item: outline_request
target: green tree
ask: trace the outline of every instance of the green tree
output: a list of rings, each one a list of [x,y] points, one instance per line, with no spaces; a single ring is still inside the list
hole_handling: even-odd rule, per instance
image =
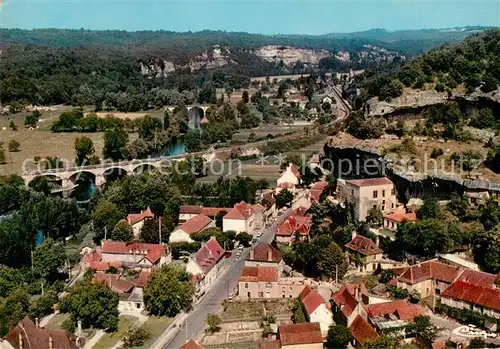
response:
[[[394,270],[390,269],[386,269],[381,272],[379,279],[379,281],[385,284],[387,283],[397,276],[396,272]]]
[[[249,247],[253,238],[253,236],[245,232],[242,232],[236,235],[236,239],[239,243],[245,247]]]
[[[287,206],[290,205],[294,197],[293,193],[287,189],[283,189],[277,194],[275,198],[276,200],[276,207],[278,208],[282,208]]]
[[[59,300],[56,292],[52,291],[46,292],[35,301],[31,303],[29,313],[31,318],[37,318],[41,319],[42,318],[53,313],[54,311],[54,306]]]
[[[379,207],[372,207],[368,212],[368,214],[366,218],[366,222],[373,225],[379,225],[383,223],[383,214]]]
[[[18,130],[18,126],[16,124],[12,119],[10,123],[9,122],[9,127],[12,131],[16,131]]]
[[[66,259],[66,253],[64,247],[50,238],[49,238],[44,241],[42,245],[36,248],[33,253],[33,269],[34,273],[44,279],[55,279],[59,273],[60,268],[63,267]]]
[[[454,194],[451,199],[447,204],[447,209],[455,216],[461,219],[465,217],[467,215],[469,206],[467,198],[463,196],[461,196]]]
[[[118,327],[119,316],[118,305],[119,300],[118,295],[114,292],[104,283],[90,283],[85,281],[81,281],[71,288],[66,296],[62,300],[60,304],[60,309],[62,313],[69,313],[71,321],[75,324],[80,320],[83,328],[91,328],[104,329],[111,332],[115,332]]]
[[[36,127],[37,123],[38,123],[41,116],[41,112],[37,110],[36,110],[29,114],[25,117],[24,123],[25,127]]]
[[[346,257],[338,245],[334,243],[330,243],[328,247],[319,252],[320,255],[318,265],[318,269],[322,274],[331,278],[336,278],[339,280],[341,280],[347,271],[348,265]]]
[[[147,340],[151,339],[151,334],[146,330],[142,327],[134,328],[134,327],[130,329],[129,329],[122,339],[123,345],[126,348],[134,348],[143,346]]]
[[[19,269],[11,268],[6,266],[0,265],[0,298],[6,298],[11,292],[22,284],[23,280],[23,275]]]
[[[441,331],[435,326],[430,323],[430,316],[419,316],[414,319],[414,324],[410,325],[409,330],[415,334],[417,339],[426,345],[431,345],[438,337]]]
[[[405,344],[401,337],[390,335],[381,335],[376,339],[367,341],[362,347],[364,349],[400,349],[405,348]]]
[[[420,208],[417,213],[417,217],[420,219],[436,219],[441,218],[442,214],[441,215],[441,210],[437,201],[437,200],[427,198],[429,199],[424,199],[422,206]]]
[[[159,219],[149,219],[144,222],[142,229],[141,227],[140,236],[140,241],[148,243],[159,243]],[[169,237],[174,227],[173,221],[169,215],[168,215],[161,218],[161,224],[162,242],[168,243]]]
[[[184,137],[184,141],[186,152],[197,152],[201,150],[202,148],[201,136],[199,131],[197,130],[190,130]]]
[[[18,152],[20,149],[20,143],[18,141],[14,140],[10,140],[8,144],[8,148],[9,152]]]
[[[81,136],[83,137],[78,137],[75,139],[74,146],[76,153],[76,164],[79,166],[87,162],[89,159],[95,152],[93,141],[89,138],[85,136]]]
[[[292,307],[292,319],[293,323],[303,323],[307,322],[307,319],[305,315],[303,307],[302,302],[300,299],[296,299],[293,304]]]
[[[208,313],[205,319],[205,323],[207,324],[208,328],[208,332],[211,333],[218,332],[220,329],[220,325],[222,322],[222,321],[219,315]]]
[[[247,90],[244,90],[242,94],[242,100],[245,102],[243,103],[248,103],[249,101],[249,94]]]
[[[127,158],[127,153],[126,149],[128,141],[128,135],[123,129],[119,128],[113,128],[115,129],[105,130],[104,137],[103,158],[110,158],[115,161]]]
[[[126,220],[122,219],[123,220],[118,221],[109,235],[110,240],[128,242],[133,240],[134,236],[133,234],[133,230],[129,223]]]
[[[329,328],[327,337],[326,348],[331,349],[337,349],[346,348],[347,346],[353,339],[352,335],[350,331],[346,326],[340,325],[331,325]]]
[[[183,310],[188,309],[191,305],[194,292],[194,287],[191,281],[191,276],[183,270],[169,266],[165,266],[154,271],[144,289],[144,301],[146,309],[152,315],[173,317]],[[169,289],[169,293],[164,291]]]
[[[163,128],[163,126],[161,120],[157,118],[152,117],[149,115],[145,115],[141,120],[139,128],[139,136],[144,139],[148,140],[152,140],[155,136],[156,133]]]
[[[91,216],[96,234],[96,238],[101,239],[104,237],[104,230],[107,229],[107,232],[111,233],[117,223],[125,216],[125,212],[119,207],[114,203],[104,199],[99,201],[93,212]]]
[[[498,125],[491,109],[487,108],[484,108],[480,110],[478,114],[475,118],[471,120],[470,125],[471,126],[483,129],[490,128],[494,128]]]
[[[30,305],[29,296],[25,289],[19,288],[11,293],[8,297],[4,299],[2,304],[0,306],[0,324],[3,328],[0,329],[0,332],[3,336],[11,328],[16,325],[28,314]]]

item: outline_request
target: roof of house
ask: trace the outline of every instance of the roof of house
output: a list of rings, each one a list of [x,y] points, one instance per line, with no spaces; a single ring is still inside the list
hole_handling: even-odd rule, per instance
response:
[[[22,338],[22,349],[50,349],[50,343],[52,340],[52,347],[59,349],[77,349],[76,337],[65,330],[53,330],[37,327],[34,322],[27,317],[26,317],[21,321],[5,335],[4,339],[15,349],[20,349],[19,336]]]
[[[291,236],[298,232],[301,235],[306,236],[310,233],[311,221],[312,219],[310,215],[304,216],[300,216],[292,215],[289,217],[279,225],[276,231],[276,236]]]
[[[253,249],[251,254],[252,258],[249,257],[248,260],[254,261],[269,262],[273,262],[278,263],[282,260],[282,256],[279,250],[273,246],[265,242],[262,242]],[[271,257],[271,259],[268,258]]]
[[[150,208],[149,207],[145,210],[144,210],[137,214],[128,214],[127,217],[127,222],[132,225],[137,223],[147,218],[153,218],[154,216]]]
[[[141,271],[138,277],[134,282],[137,287],[144,287],[149,279],[151,272],[146,270],[141,270]]]
[[[289,95],[289,97],[287,99],[288,102],[297,101],[308,101],[308,98],[305,96],[297,94],[291,94],[293,95]]]
[[[378,335],[375,329],[364,319],[358,315],[354,320],[349,328],[353,337],[354,337],[356,341],[362,345],[366,343],[369,339],[370,340],[378,338]]]
[[[110,274],[96,273],[92,279],[92,282],[97,283],[99,282],[104,283],[110,287],[114,292],[121,293],[130,293],[135,286],[134,282],[122,279],[119,274]]]
[[[384,253],[382,249],[381,249],[370,239],[361,235],[357,234],[350,242],[345,245],[348,248],[355,251],[360,253],[366,256]]]
[[[360,179],[346,180],[345,182],[352,185],[360,187],[371,186],[388,185],[393,183],[392,181],[385,177],[381,177],[383,178],[376,178]]]
[[[321,304],[325,304],[329,308],[323,297],[314,289],[308,285],[304,287],[304,288],[299,295],[300,298],[308,315],[311,315]]]
[[[203,273],[208,273],[217,263],[224,255],[225,251],[220,244],[219,244],[214,236],[212,236],[205,245],[200,248],[193,256],[195,262],[199,266]]]
[[[293,163],[290,163],[287,168],[287,171],[290,170],[298,180],[299,178],[300,180],[301,176],[300,172]]]
[[[281,341],[279,340],[270,340],[272,341],[267,341],[259,344],[259,349],[281,349]]]
[[[272,194],[268,193],[263,196],[261,200],[261,204],[267,209],[268,209],[274,205],[276,201]]]
[[[412,221],[417,221],[417,217],[415,212],[409,212],[395,211],[395,212],[388,214],[384,215],[384,218],[395,222],[402,223],[403,221],[414,222]]]
[[[220,212],[224,212],[226,213],[230,211],[231,209],[232,208],[228,208],[210,207],[203,207],[201,211],[201,214],[203,214],[209,217],[213,217],[217,216]]]
[[[311,156],[310,163],[316,164],[319,164],[320,162],[320,158],[319,154],[314,154]]]
[[[255,212],[253,208],[250,205],[243,201],[239,203],[234,205],[234,207],[222,218],[227,219],[242,220],[246,220],[254,214]]]
[[[277,186],[277,188],[284,189],[290,189],[295,188],[296,185],[292,183],[288,182],[282,182],[284,183],[279,183]]]
[[[190,235],[201,231],[213,222],[212,219],[207,216],[203,214],[199,214],[194,217],[193,217],[188,220],[183,224],[176,229],[177,230],[181,230],[187,234]]]
[[[463,269],[440,263],[434,260],[430,260],[405,268],[395,270],[400,275],[397,280],[405,283],[414,284],[430,279],[435,279],[452,284],[451,283],[456,280],[458,276],[462,273]]]
[[[397,300],[391,302],[385,303],[373,304],[367,305],[367,312],[369,317],[380,316],[384,316],[393,314],[397,316],[400,320],[411,321],[422,314],[422,310],[420,306],[408,303],[406,300]]]
[[[482,306],[493,310],[500,311],[500,289],[489,287],[485,287],[462,281],[456,281],[442,293],[441,297],[446,297],[455,299]]]
[[[106,262],[102,261],[102,254],[100,253],[100,249],[96,249],[91,251],[91,252],[84,255],[83,260],[87,267],[95,270],[96,271],[107,271],[110,267],[121,268],[123,263],[116,261]]]
[[[113,254],[140,254],[144,255],[147,260],[154,264],[160,259],[162,255],[163,255],[169,251],[169,246],[164,244],[154,244],[134,242],[130,243],[125,242],[109,241],[104,241],[101,248],[100,253]]]
[[[328,181],[322,180],[324,181],[320,181],[313,184],[311,188],[313,190],[318,190],[323,191],[328,185]]]
[[[265,209],[265,207],[259,203],[251,205],[252,209],[256,212],[263,212]]]
[[[300,206],[293,211],[291,216],[306,216],[309,209],[309,208],[302,206]]]
[[[282,346],[289,345],[301,345],[319,343],[323,343],[321,331],[319,323],[315,322],[316,323],[302,323],[282,325],[278,326],[279,335]]]
[[[333,296],[333,300],[337,307],[341,309],[342,313],[347,317],[350,316],[357,306],[358,302],[355,297],[351,294],[346,286],[344,286]]]
[[[202,211],[202,206],[198,205],[181,205],[179,209],[179,214],[200,214]]]
[[[180,349],[204,349],[204,347],[197,341],[193,339],[189,339]]]
[[[491,287],[495,284],[495,280],[497,277],[500,281],[500,274],[497,275],[469,269],[465,269],[460,275],[457,280],[467,282],[476,285],[486,287]]]
[[[279,277],[278,273],[278,269],[275,267],[251,266],[247,266],[243,270],[241,278],[240,276],[240,281],[245,282],[277,282]]]

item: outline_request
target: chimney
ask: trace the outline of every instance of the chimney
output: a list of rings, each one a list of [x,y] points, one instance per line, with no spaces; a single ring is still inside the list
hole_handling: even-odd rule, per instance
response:
[[[360,291],[358,287],[355,287],[355,298],[358,302],[360,298],[359,295],[359,291]]]
[[[353,231],[352,234],[351,239],[353,239],[357,236],[357,232],[355,231]]]
[[[54,343],[52,335],[49,335],[49,349],[54,349]]]
[[[268,247],[267,256],[267,260],[270,261],[272,261],[272,249],[269,245]]]
[[[249,260],[254,260],[254,249],[251,249],[250,251]]]
[[[39,318],[37,318],[39,317],[35,318],[35,323],[36,327],[40,327],[39,324]]]
[[[19,349],[23,349],[23,339],[21,334],[19,332],[18,339]]]

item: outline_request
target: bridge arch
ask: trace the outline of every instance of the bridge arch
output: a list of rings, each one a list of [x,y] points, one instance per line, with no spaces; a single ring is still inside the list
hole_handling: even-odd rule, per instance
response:
[[[47,174],[43,174],[37,175],[31,178],[30,180],[26,181],[26,185],[30,187],[32,187],[33,186],[35,181],[39,181],[44,178],[49,181],[56,182],[62,182],[65,178],[55,173],[45,173]]]
[[[102,178],[103,176],[106,182],[111,181],[115,181],[113,180],[119,179],[125,176],[130,173],[129,172],[126,168],[119,166],[111,166],[102,172]]]
[[[188,110],[188,114],[189,122],[188,124],[190,129],[196,129],[200,128],[201,123],[205,116],[205,111],[204,109],[200,107],[194,106]]]

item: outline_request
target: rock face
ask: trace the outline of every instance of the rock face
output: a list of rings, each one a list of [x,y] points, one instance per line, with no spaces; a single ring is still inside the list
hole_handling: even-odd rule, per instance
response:
[[[230,64],[238,64],[230,58],[230,51],[226,48],[222,48],[218,45],[214,45],[212,49],[204,51],[199,54],[186,64],[175,64],[174,62],[159,58],[148,62],[140,62],[141,74],[152,77],[164,77],[178,69],[184,69],[188,68],[192,71],[197,71],[201,69],[208,69],[220,67]]]
[[[293,66],[298,60],[305,64],[317,65],[322,58],[333,56],[328,50],[316,50],[304,49],[286,46],[270,45],[268,46],[261,47],[252,51],[253,53],[264,60],[278,64],[282,61],[287,66]]]

